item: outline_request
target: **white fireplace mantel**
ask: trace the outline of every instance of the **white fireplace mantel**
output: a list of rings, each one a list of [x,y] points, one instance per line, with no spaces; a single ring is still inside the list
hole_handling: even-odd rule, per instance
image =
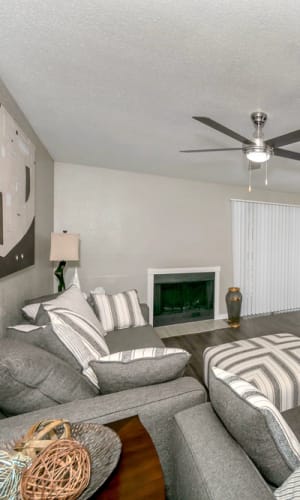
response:
[[[194,267],[172,268],[148,268],[147,291],[147,302],[149,309],[149,323],[153,326],[153,305],[154,283],[154,275],[171,274],[199,273],[204,273],[211,272],[215,274],[214,285],[214,319],[220,319],[219,308],[220,282],[220,266],[215,266],[211,267]]]

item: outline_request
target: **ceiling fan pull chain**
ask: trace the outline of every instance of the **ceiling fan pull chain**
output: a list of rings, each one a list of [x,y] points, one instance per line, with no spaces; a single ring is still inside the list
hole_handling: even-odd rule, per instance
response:
[[[251,184],[252,174],[251,163],[249,160],[248,165],[248,192],[251,193],[252,189]]]
[[[268,186],[268,161],[266,161],[265,164],[265,186]]]

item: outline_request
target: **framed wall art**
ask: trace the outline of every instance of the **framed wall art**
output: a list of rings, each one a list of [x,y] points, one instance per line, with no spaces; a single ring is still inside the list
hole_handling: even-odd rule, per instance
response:
[[[35,147],[2,105],[0,105],[0,278],[25,268],[34,264],[35,218]]]

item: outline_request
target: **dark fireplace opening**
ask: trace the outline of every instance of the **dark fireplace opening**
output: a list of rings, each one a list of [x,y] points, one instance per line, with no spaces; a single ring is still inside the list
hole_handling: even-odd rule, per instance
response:
[[[215,273],[210,273],[164,274],[154,276],[154,305],[153,326],[161,326],[187,322],[214,318],[214,283]]]

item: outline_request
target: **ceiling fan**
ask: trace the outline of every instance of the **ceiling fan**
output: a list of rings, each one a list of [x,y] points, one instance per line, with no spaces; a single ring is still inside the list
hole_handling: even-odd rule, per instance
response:
[[[300,141],[300,129],[274,138],[266,140],[264,139],[263,128],[267,120],[267,114],[261,111],[256,111],[251,114],[251,118],[254,124],[255,128],[253,139],[250,140],[217,122],[207,117],[203,117],[193,116],[194,119],[242,143],[242,148],[227,148],[207,149],[183,150],[180,152],[189,153],[209,152],[218,151],[227,151],[238,150],[243,151],[250,163],[261,164],[266,163],[270,158],[273,155],[295,160],[300,160],[300,153],[283,149],[281,147]],[[253,169],[260,168],[260,165],[254,165],[249,168]]]

